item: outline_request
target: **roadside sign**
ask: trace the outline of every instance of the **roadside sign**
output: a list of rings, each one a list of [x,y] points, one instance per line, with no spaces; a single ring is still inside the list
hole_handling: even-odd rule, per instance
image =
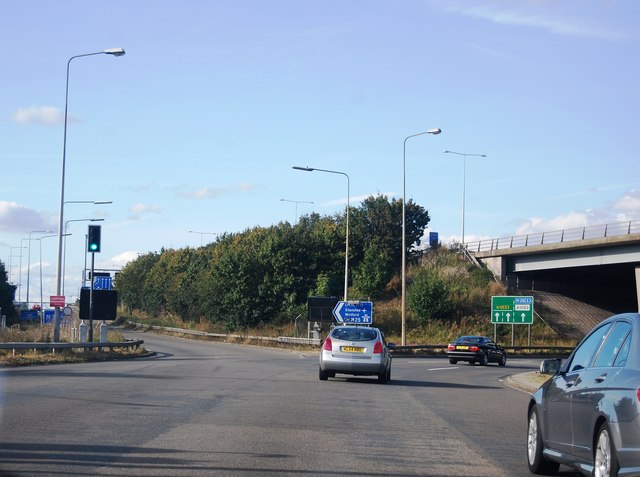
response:
[[[333,310],[333,315],[338,323],[353,324],[372,324],[373,306],[372,302],[350,301],[339,301]]]
[[[516,324],[533,324],[533,318],[534,300],[532,296],[492,296],[491,305],[491,323]]]
[[[65,305],[65,296],[50,296],[50,306],[53,307],[64,307]]]
[[[20,320],[23,321],[37,321],[39,318],[39,314],[37,310],[21,310],[20,313]]]
[[[109,276],[102,276],[94,275],[93,288],[95,290],[112,290],[112,278]]]

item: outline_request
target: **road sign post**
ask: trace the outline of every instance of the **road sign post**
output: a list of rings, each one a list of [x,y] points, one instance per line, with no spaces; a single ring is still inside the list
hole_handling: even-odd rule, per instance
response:
[[[533,322],[534,300],[532,296],[492,296],[491,305],[491,321],[494,325],[494,340],[496,340],[496,324],[512,324],[512,336],[511,345],[514,346],[515,336],[515,324],[524,324],[529,325],[529,346],[530,344],[530,326]]]

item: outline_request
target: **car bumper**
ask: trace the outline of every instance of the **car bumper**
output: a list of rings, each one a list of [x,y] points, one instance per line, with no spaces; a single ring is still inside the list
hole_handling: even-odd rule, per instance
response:
[[[352,359],[340,358],[332,356],[330,352],[323,352],[320,362],[320,367],[325,371],[347,374],[360,375],[377,375],[383,372],[390,364],[390,359],[387,363],[380,357],[369,358],[365,359]]]
[[[481,359],[484,354],[476,352],[454,351],[447,352],[447,357],[460,360],[472,360]]]

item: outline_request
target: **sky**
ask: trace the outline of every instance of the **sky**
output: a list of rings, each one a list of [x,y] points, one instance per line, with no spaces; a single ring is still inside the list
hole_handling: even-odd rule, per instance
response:
[[[470,241],[640,219],[640,135],[637,130],[640,113],[640,2],[633,0],[235,0],[73,1],[23,0],[0,5],[0,86],[0,256],[21,301],[36,301],[56,294],[57,238],[62,186],[65,92],[68,83],[64,197],[64,295],[71,301],[78,295],[85,263],[85,235],[90,224],[102,227],[102,252],[95,254],[95,269],[116,270],[141,254],[171,248],[200,247],[220,235],[287,222],[294,224],[300,215],[344,213],[347,200],[354,207],[371,194],[402,199],[403,192],[430,212],[429,230],[445,242]],[[104,54],[70,58],[124,47],[124,57]],[[343,173],[295,171],[291,166],[305,166]],[[408,137],[439,127],[443,133]]]

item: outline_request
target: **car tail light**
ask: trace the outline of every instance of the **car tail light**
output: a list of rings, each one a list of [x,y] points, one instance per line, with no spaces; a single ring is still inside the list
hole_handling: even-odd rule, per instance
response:
[[[640,388],[638,388],[636,392],[637,398],[640,402]]]
[[[328,337],[327,337],[324,342],[323,345],[323,350],[332,351],[332,340]]]
[[[374,343],[373,353],[376,354],[381,354],[383,351],[383,346],[381,342],[380,341],[376,341],[375,345]]]
[[[454,351],[455,349],[455,345],[451,344],[449,344],[447,348],[449,352],[450,351]]]
[[[478,346],[470,346],[469,349],[469,351],[477,352],[479,350]]]

